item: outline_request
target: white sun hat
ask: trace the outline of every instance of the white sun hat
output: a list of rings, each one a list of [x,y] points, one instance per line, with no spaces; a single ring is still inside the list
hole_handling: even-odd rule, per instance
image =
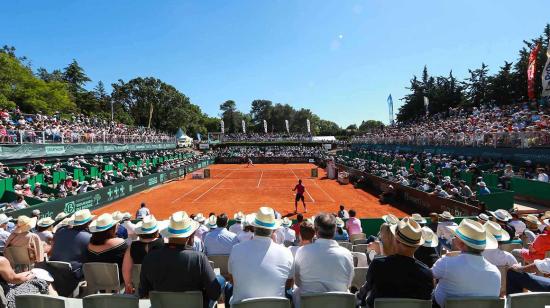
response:
[[[152,234],[158,231],[159,230],[158,223],[154,216],[153,215],[150,215],[143,217],[143,219],[136,224],[136,226],[135,233],[139,235],[142,234]]]
[[[7,223],[12,219],[6,215],[2,213],[1,215],[0,213],[0,225],[2,225]]]
[[[27,232],[34,228],[35,228],[37,222],[37,218],[35,217],[30,218],[30,217],[23,215],[22,215],[18,217],[15,230],[14,229],[13,233],[22,233]]]
[[[345,224],[343,220],[339,217],[336,217],[336,226],[342,228],[344,228]]]
[[[208,219],[206,223],[206,226],[211,229],[213,229],[217,228],[217,219],[215,215],[211,215]]]
[[[484,226],[488,232],[492,234],[498,242],[510,240],[510,236],[508,232],[501,227],[498,223],[491,221],[487,221],[484,225]]]
[[[387,214],[387,215],[382,216],[382,218],[386,223],[390,225],[394,225],[398,223],[399,221],[399,220],[395,215],[391,214]]]
[[[290,221],[292,220],[288,219],[288,217],[284,217],[282,220],[281,226],[282,225],[284,227],[290,227],[292,222]]]
[[[115,220],[111,214],[106,213],[101,215],[98,218],[92,222],[89,227],[89,231],[92,233],[96,233],[105,231],[111,228],[119,222]]]
[[[205,220],[205,218],[203,214],[202,213],[198,213],[194,218],[194,220],[200,223],[203,223]]]
[[[437,247],[438,245],[438,238],[436,234],[428,227],[422,227],[422,238],[424,239],[424,243],[423,246],[428,247]]]
[[[37,226],[40,227],[45,228],[49,227],[55,223],[55,219],[54,221],[51,217],[45,217],[47,218],[43,218],[39,220],[38,219]]]
[[[260,207],[257,213],[251,215],[253,219],[251,225],[258,228],[274,230],[278,229],[281,225],[281,221],[275,218],[275,214],[273,209],[269,207]]]
[[[411,218],[415,221],[420,224],[425,224],[427,222],[426,219],[419,214],[417,213],[413,213],[411,216]]]
[[[498,243],[494,236],[489,232],[487,231],[485,227],[478,222],[470,219],[463,219],[459,226],[448,226],[447,228],[460,240],[466,245],[472,248],[480,250],[490,249],[494,249],[498,247]]]
[[[389,227],[391,231],[395,237],[395,239],[404,245],[414,247],[418,247],[424,244],[424,240],[422,236],[422,229],[418,223],[410,218],[404,218],[396,224]]]
[[[235,221],[240,223],[245,217],[245,215],[241,212],[240,211],[234,215],[234,219]]]
[[[171,215],[167,228],[161,231],[161,235],[166,238],[186,238],[193,234],[199,227],[199,223],[193,220],[189,217],[185,211],[180,211]]]
[[[454,220],[454,216],[449,213],[451,212],[445,211],[441,214],[439,214],[439,218],[440,217],[447,220]]]
[[[494,211],[492,211],[489,213],[497,219],[497,220],[505,222],[509,221],[512,217],[511,216],[507,211],[502,209],[499,209],[493,212]]]
[[[71,226],[76,226],[83,225],[91,221],[95,216],[90,213],[89,209],[83,209],[85,210],[80,210],[76,212],[73,216],[73,218],[70,222]]]
[[[489,220],[489,216],[484,213],[481,213],[476,217],[480,220],[484,222],[490,221]]]

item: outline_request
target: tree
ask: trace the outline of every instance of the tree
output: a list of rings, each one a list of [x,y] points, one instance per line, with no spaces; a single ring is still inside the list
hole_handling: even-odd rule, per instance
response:
[[[475,106],[479,106],[488,103],[488,67],[486,64],[482,63],[481,67],[477,69],[473,70],[468,70],[470,75],[465,81],[466,95],[469,104]]]
[[[358,128],[358,131],[361,132],[369,132],[380,129],[385,126],[384,125],[381,121],[373,120],[368,120],[366,121],[362,121],[362,122]]]
[[[264,128],[263,121],[267,121],[269,126],[272,119],[273,103],[269,100],[254,100],[251,104],[251,108],[250,113],[253,124],[256,132],[263,132]]]
[[[69,85],[69,89],[73,95],[79,92],[83,92],[85,84],[91,80],[85,73],[83,68],[79,65],[77,61],[73,59],[73,60],[63,71],[63,78]]]
[[[227,132],[235,133],[240,131],[239,128],[241,128],[241,117],[236,107],[236,103],[232,100],[228,100],[220,105],[221,116],[224,122],[225,130]]]

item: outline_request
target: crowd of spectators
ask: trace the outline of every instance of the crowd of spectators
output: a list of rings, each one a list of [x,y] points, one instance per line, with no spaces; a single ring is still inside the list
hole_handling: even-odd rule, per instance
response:
[[[174,155],[176,151],[158,151],[154,152],[132,152],[109,155],[96,155],[92,157],[76,156],[62,162],[60,158],[48,163],[45,159],[33,160],[23,166],[15,167],[9,167],[0,163],[0,179],[13,178],[15,197],[14,201],[2,204],[4,211],[17,210],[29,206],[24,198],[33,198],[43,201],[49,201],[98,189],[114,184],[118,180],[131,180],[140,178],[154,173],[161,172],[195,163],[211,157],[206,155],[191,154],[182,159],[166,160],[155,165],[144,163],[140,165],[135,164],[131,165],[125,162],[130,161],[151,161],[157,158]],[[98,175],[85,180],[77,179],[72,176],[75,168],[82,170],[85,177],[90,176],[91,167],[98,167]],[[44,183],[36,182],[32,190],[29,180],[39,174],[44,174]],[[58,183],[53,183],[54,172],[66,172],[66,178]],[[123,168],[118,164],[123,163]]]
[[[311,134],[287,133],[232,133],[228,133],[223,135],[223,141],[226,142],[309,142],[313,139]]]
[[[156,142],[173,141],[173,137],[155,130],[143,127],[135,127],[119,123],[109,121],[95,117],[90,117],[80,114],[73,114],[68,118],[62,117],[59,113],[52,116],[37,114],[23,114],[18,108],[14,110],[1,109],[0,114],[0,143],[9,144],[25,142],[30,143],[94,143],[104,142],[111,143]]]
[[[48,281],[36,277],[34,272],[14,273],[9,261],[10,254],[0,258],[0,283],[10,283],[4,290],[10,308],[15,295],[27,293],[47,293],[68,296],[79,282],[86,279],[82,271],[83,264],[93,262],[116,263],[125,292],[147,299],[152,291],[202,291],[204,307],[208,307],[224,293],[226,308],[250,298],[265,297],[285,297],[292,300],[294,307],[299,307],[302,295],[327,292],[343,292],[355,295],[359,306],[373,307],[378,298],[404,298],[432,300],[435,307],[444,307],[446,299],[456,297],[496,297],[528,291],[550,292],[550,279],[540,275],[550,273],[550,259],[543,254],[550,249],[550,211],[541,216],[531,214],[523,216],[503,210],[482,213],[475,219],[464,218],[458,225],[450,212],[432,213],[428,219],[416,214],[400,219],[391,214],[385,215],[378,234],[366,237],[353,209],[347,211],[342,205],[337,214],[321,213],[307,219],[300,213],[295,224],[273,209],[265,206],[251,214],[236,213],[234,217],[235,223],[229,227],[228,215],[211,213],[206,217],[201,213],[189,215],[182,211],[174,213],[166,221],[158,221],[144,203],[135,214],[141,219],[136,223],[131,222],[131,213],[106,213],[95,217],[87,210],[79,210],[70,217],[61,212],[55,219],[20,216],[15,221],[0,213],[0,249],[5,252],[8,247],[27,247],[35,268],[45,269],[51,277]],[[52,261],[70,262],[72,269],[64,272],[43,262],[46,256]],[[209,257],[228,263],[217,273],[209,263]],[[366,244],[368,250],[353,253],[346,248],[353,244]],[[355,267],[368,267],[365,277],[354,277]],[[517,244],[526,248],[507,251],[508,244]],[[132,268],[137,264],[142,265],[138,280]],[[501,272],[507,275],[506,285],[501,285]]]
[[[323,157],[329,152],[321,146],[301,146],[233,146],[221,147],[216,150],[215,153],[218,157],[225,158],[256,158],[275,157],[298,158],[318,158]]]
[[[513,165],[505,161],[494,161],[487,159],[440,154],[422,153],[402,153],[387,151],[360,150],[354,153],[359,157],[352,158],[343,154],[335,157],[335,162],[351,167],[360,171],[375,175],[405,186],[409,186],[438,196],[476,205],[481,206],[477,200],[477,196],[491,193],[490,187],[483,180],[483,172],[487,171],[498,175],[499,188],[508,188],[512,177],[516,177],[545,182],[549,181],[548,174],[550,170],[550,166],[546,165],[534,164],[530,161],[526,161],[514,169]],[[390,201],[393,195],[391,187],[381,195],[384,201]],[[460,176],[461,171],[471,173],[472,182],[466,182]],[[443,172],[444,168],[449,171],[446,176]]]
[[[543,106],[535,104],[524,103],[502,106],[485,105],[467,110],[463,108],[450,109],[447,113],[431,115],[421,120],[408,123],[402,123],[392,126],[387,126],[378,131],[354,137],[352,141],[356,143],[432,145],[480,146],[531,147],[542,147],[550,145],[550,106]]]

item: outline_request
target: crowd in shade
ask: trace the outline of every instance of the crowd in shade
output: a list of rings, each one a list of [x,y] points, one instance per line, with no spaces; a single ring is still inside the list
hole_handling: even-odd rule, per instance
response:
[[[550,145],[550,106],[542,106],[537,104],[524,103],[502,106],[485,105],[467,110],[463,108],[450,108],[449,113],[432,115],[421,120],[409,123],[402,123],[392,126],[387,126],[376,132],[354,137],[352,142],[361,143],[389,144],[434,145],[479,146],[498,146],[529,147],[546,146]]]
[[[357,170],[378,176],[402,185],[411,187],[442,197],[481,206],[477,200],[477,196],[491,193],[490,187],[483,179],[483,173],[488,172],[498,175],[498,187],[508,189],[511,179],[515,177],[545,182],[549,182],[550,165],[535,164],[530,161],[526,161],[519,165],[513,165],[503,160],[494,161],[494,160],[454,155],[424,153],[401,153],[390,151],[361,150],[353,153],[358,157],[353,158],[345,154],[336,156],[335,162],[348,166]],[[384,201],[391,201],[393,196],[392,187],[382,194]],[[470,175],[472,182],[465,182],[461,176],[464,172]]]
[[[307,142],[311,141],[311,134],[287,133],[232,133],[228,133],[223,135],[223,141],[226,142],[285,142],[289,141],[302,142]]]
[[[0,143],[19,143],[23,142],[28,143],[90,143],[107,142],[111,143],[154,142],[173,141],[173,138],[167,134],[151,129],[143,127],[135,127],[119,123],[109,121],[95,117],[90,117],[80,114],[73,114],[67,118],[63,117],[58,113],[52,116],[37,114],[23,114],[18,108],[14,110],[8,110],[4,109],[0,111]]]
[[[60,213],[55,219],[21,216],[14,220],[0,213],[0,249],[6,257],[0,257],[0,280],[10,308],[16,295],[28,293],[56,294],[70,296],[76,285],[86,279],[82,270],[83,264],[97,262],[117,264],[125,293],[145,298],[153,291],[183,292],[188,291],[202,291],[205,308],[224,295],[226,307],[257,297],[285,297],[292,300],[294,307],[299,307],[302,295],[327,292],[346,292],[355,296],[359,306],[373,307],[377,298],[407,298],[433,300],[434,307],[444,307],[446,299],[457,297],[496,297],[528,291],[550,292],[550,279],[542,275],[550,273],[550,259],[544,256],[550,249],[550,211],[541,216],[531,214],[523,216],[503,210],[482,213],[476,218],[464,218],[459,222],[448,212],[430,214],[428,220],[417,213],[400,219],[390,214],[384,216],[378,234],[366,236],[354,210],[341,206],[337,213],[320,213],[308,218],[299,213],[295,223],[265,205],[252,214],[235,213],[233,225],[229,226],[229,218],[225,213],[191,214],[181,211],[173,213],[167,220],[157,220],[145,203],[137,209],[134,222],[130,213],[107,213],[95,216],[88,210],[80,210],[70,216]],[[20,271],[10,265],[10,247],[25,247],[35,267],[48,272],[38,278],[34,272]],[[43,262],[47,256],[50,261],[70,262],[72,269],[63,271]],[[219,273],[209,264],[210,259],[227,261],[227,266],[219,266]],[[349,250],[352,244],[366,244],[367,249],[361,252]],[[138,280],[132,269],[137,264],[142,265]],[[354,277],[357,268],[365,268],[364,277]],[[501,284],[501,275],[507,275],[506,285]],[[508,249],[514,244],[517,249]]]
[[[298,158],[318,158],[327,156],[328,151],[320,145],[316,146],[304,146],[300,145],[292,146],[277,146],[232,146],[220,147],[215,152],[215,156],[223,158],[230,158],[234,157],[241,158],[256,158],[275,157]]]
[[[156,164],[151,163],[147,164],[147,160],[152,161],[156,159],[175,155],[176,151],[157,151],[153,152],[130,152],[111,155],[77,156],[69,158],[63,161],[59,159],[48,161],[44,159],[34,160],[22,166],[6,166],[0,163],[0,179],[13,178],[13,191],[16,195],[15,200],[0,205],[4,211],[18,210],[29,206],[25,199],[31,198],[43,201],[48,201],[84,193],[114,184],[118,181],[127,181],[137,179],[152,174],[192,164],[211,157],[207,155],[198,155],[194,153],[188,153],[181,158],[165,160]],[[65,173],[65,177],[54,184],[54,174],[59,172]],[[38,175],[43,175],[43,182],[33,181],[33,188],[30,183]],[[81,170],[83,176],[73,178],[74,170]],[[97,172],[93,177],[90,173],[92,167],[97,168]],[[130,161],[141,161],[143,164],[129,164]]]

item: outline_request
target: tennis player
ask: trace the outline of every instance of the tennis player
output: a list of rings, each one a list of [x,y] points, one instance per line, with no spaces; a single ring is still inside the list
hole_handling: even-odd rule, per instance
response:
[[[251,158],[249,157],[247,160],[247,168],[251,166],[255,166],[254,165]]]
[[[295,213],[297,213],[297,205],[300,200],[302,201],[304,209],[304,213],[307,213],[307,210],[304,195],[305,191],[305,187],[302,185],[302,181],[303,180],[299,179],[298,183],[294,188],[292,191],[296,191],[295,202]]]

